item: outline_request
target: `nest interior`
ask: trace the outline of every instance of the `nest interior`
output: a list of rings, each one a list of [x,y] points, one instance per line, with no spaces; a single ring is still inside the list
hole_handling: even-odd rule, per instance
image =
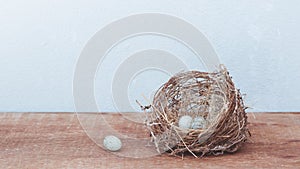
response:
[[[161,86],[154,96],[152,104],[152,110],[148,113],[146,123],[151,135],[151,138],[159,152],[168,152],[174,155],[183,154],[188,151],[196,157],[208,154],[218,155],[227,152],[235,152],[250,135],[247,125],[247,118],[241,94],[235,87],[229,74],[225,67],[221,67],[218,71],[212,73],[192,71],[180,73],[172,77],[168,82]],[[188,116],[192,119],[199,118],[203,119],[201,126],[197,127],[182,128],[179,124],[180,118],[184,116]]]

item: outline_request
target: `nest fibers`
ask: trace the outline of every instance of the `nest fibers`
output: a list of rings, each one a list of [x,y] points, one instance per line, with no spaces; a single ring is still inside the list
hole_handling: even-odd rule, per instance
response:
[[[196,157],[208,154],[218,155],[227,152],[235,152],[250,135],[247,126],[247,117],[245,112],[245,108],[240,92],[235,87],[229,74],[225,67],[221,67],[218,72],[211,73],[195,71],[180,73],[174,76],[157,91],[154,97],[152,105],[152,111],[147,116],[146,124],[151,134],[151,138],[159,152],[168,152],[173,155],[177,155],[189,152]],[[179,120],[190,116],[187,121],[186,127],[179,127]],[[201,119],[199,127],[193,127],[196,119]]]

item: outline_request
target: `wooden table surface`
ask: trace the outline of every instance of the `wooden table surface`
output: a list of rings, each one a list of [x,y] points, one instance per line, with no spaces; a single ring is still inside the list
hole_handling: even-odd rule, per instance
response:
[[[265,168],[300,168],[300,113],[248,113],[249,123],[249,127],[253,137],[236,153],[219,156],[211,156],[198,159],[188,155],[182,158],[170,156],[165,154],[144,158],[133,158],[116,155],[106,151],[98,145],[87,136],[79,122],[76,114],[72,113],[0,113],[0,168],[28,168],[32,169],[49,168],[53,169],[64,168],[78,168],[82,169],[95,168],[166,168],[170,169],[181,168]],[[137,131],[144,135],[144,130],[138,130],[124,121],[118,121],[122,115],[114,114],[114,115],[102,113],[102,115],[116,123],[111,124],[118,132],[129,133],[129,135]],[[100,136],[106,129],[101,129],[98,131]],[[89,113],[89,117],[98,116]],[[130,144],[126,146],[136,147]],[[123,150],[130,151],[130,149]]]

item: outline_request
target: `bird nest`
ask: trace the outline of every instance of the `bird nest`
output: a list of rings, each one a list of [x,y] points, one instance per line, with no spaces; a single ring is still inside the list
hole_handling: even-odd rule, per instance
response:
[[[151,107],[151,112],[147,113],[146,125],[150,132],[152,142],[154,142],[158,152],[167,152],[173,155],[182,155],[188,152],[196,157],[210,154],[217,155],[227,152],[236,152],[242,144],[250,135],[247,125],[247,117],[245,111],[246,108],[243,103],[242,97],[238,89],[236,89],[228,72],[224,66],[218,71],[211,73],[195,71],[180,73],[174,76],[157,91],[154,97]]]

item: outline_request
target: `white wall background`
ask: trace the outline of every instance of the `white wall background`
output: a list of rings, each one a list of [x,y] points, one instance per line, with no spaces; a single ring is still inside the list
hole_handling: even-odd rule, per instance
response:
[[[72,80],[76,62],[84,45],[95,33],[110,22],[132,14],[148,12],[155,12],[169,14],[182,18],[194,25],[205,34],[214,47],[222,63],[226,65],[230,71],[236,84],[243,93],[247,93],[246,104],[254,108],[249,111],[300,111],[300,58],[299,54],[300,42],[300,1],[295,0],[283,1],[258,0],[252,1],[206,1],[192,0],[188,1],[164,0],[125,0],[94,1],[54,0],[0,0],[0,112],[53,111],[74,111],[72,92]],[[152,36],[131,38],[119,45],[110,52],[103,63],[103,70],[96,80],[96,96],[102,111],[116,111],[113,104],[109,88],[115,67],[126,56],[137,50],[151,48],[163,49],[182,57],[189,67],[195,69],[200,65],[191,52],[181,44],[165,38]],[[149,92],[167,80],[168,76],[160,72],[150,71],[136,77],[129,90],[131,101],[140,96],[140,92]],[[151,76],[151,80],[145,78]]]

